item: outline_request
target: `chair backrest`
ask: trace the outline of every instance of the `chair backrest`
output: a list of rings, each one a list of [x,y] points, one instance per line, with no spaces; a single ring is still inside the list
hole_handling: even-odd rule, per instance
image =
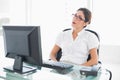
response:
[[[100,38],[98,34],[96,34],[98,33],[94,31],[89,29],[86,29],[84,30],[92,33],[95,34],[98,39],[99,43],[100,42]],[[56,57],[57,60],[59,61],[62,55],[62,53],[61,49],[60,49],[57,54]],[[66,29],[62,31],[64,32],[72,29],[70,28]],[[91,57],[89,54],[87,61],[89,61]],[[99,57],[99,45],[97,51]],[[100,60],[99,63],[101,63]]]

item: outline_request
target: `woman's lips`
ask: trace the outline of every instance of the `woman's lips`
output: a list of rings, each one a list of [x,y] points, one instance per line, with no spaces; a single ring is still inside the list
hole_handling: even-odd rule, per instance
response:
[[[71,23],[75,24],[77,23],[73,22]]]

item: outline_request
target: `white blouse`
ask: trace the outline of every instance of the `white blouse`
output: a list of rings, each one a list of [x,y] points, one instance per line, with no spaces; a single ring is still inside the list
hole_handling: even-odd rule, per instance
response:
[[[95,34],[94,34],[90,32],[84,30],[86,29],[84,29],[78,33],[78,35],[74,41],[73,38],[72,34],[73,30],[70,30],[62,32],[58,35],[56,41],[56,46],[57,44],[60,48],[61,46],[62,52],[62,56],[60,60],[61,61],[65,61],[70,62],[76,64],[81,64],[86,62],[89,54],[89,50],[93,48],[98,48],[99,42]]]

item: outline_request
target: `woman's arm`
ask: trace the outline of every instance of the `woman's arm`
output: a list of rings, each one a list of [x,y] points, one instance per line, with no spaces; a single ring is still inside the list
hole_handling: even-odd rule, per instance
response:
[[[88,66],[92,66],[98,63],[98,57],[97,50],[98,49],[94,48],[90,50],[89,53],[91,57],[91,59],[85,63],[81,65]]]
[[[50,59],[54,61],[58,61],[56,59],[56,55],[60,49],[60,47],[55,44],[50,54]]]

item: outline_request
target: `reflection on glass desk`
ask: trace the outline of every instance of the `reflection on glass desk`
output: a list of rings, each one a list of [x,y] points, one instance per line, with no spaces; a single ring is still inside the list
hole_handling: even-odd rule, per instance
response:
[[[98,75],[96,76],[88,76],[86,77],[85,75],[81,75],[80,73],[80,69],[84,67],[85,66],[74,66],[71,71],[67,70],[59,71],[48,68],[42,67],[41,70],[38,70],[34,73],[19,74],[14,72],[10,72],[6,71],[2,68],[0,68],[0,80],[108,80],[109,76],[110,76],[108,72],[104,69],[99,70]]]

